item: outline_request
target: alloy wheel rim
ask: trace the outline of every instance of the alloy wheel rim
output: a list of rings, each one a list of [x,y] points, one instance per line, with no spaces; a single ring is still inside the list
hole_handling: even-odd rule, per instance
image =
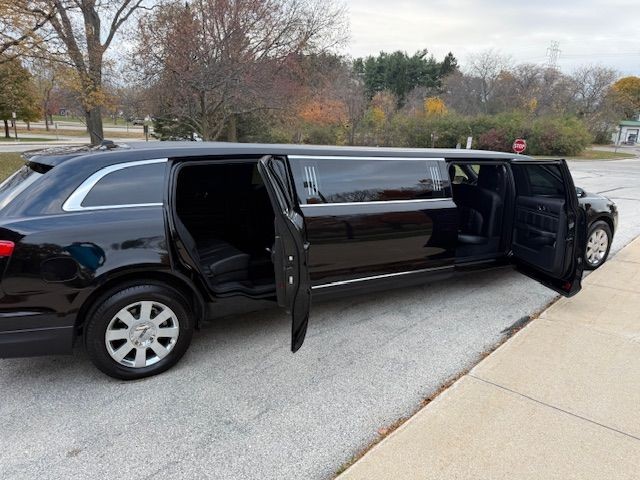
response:
[[[588,263],[592,266],[596,266],[602,263],[607,251],[609,240],[607,232],[602,229],[595,229],[592,233],[587,242],[586,257]]]
[[[168,306],[156,301],[140,301],[128,305],[117,312],[108,324],[105,334],[105,343],[107,351],[113,360],[124,366],[132,368],[142,368],[150,366],[158,362],[167,356],[175,346],[179,335],[179,325],[176,315]]]

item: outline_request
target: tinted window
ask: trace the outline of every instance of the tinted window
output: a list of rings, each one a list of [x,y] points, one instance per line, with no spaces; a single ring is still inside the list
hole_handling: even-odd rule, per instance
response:
[[[165,164],[164,162],[129,167],[107,174],[93,187],[82,202],[83,207],[103,206],[132,205],[156,203],[163,203]]]
[[[564,196],[565,190],[561,172],[557,165],[529,165],[523,168],[528,176],[531,195],[560,196]]]
[[[361,202],[439,198],[444,196],[444,189],[449,187],[449,181],[446,175],[442,173],[440,162],[431,160],[361,160],[357,159],[333,160],[324,159],[314,160],[292,159],[292,167],[298,196],[302,204]]]
[[[0,211],[29,186],[36,180],[43,175],[36,172],[28,166],[25,165],[0,184]]]

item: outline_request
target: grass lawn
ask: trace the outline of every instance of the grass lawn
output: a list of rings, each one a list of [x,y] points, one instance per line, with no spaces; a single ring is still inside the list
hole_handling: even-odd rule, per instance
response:
[[[56,140],[51,138],[35,137],[21,138],[19,133],[17,142],[19,143],[24,142],[44,142]],[[0,142],[16,143],[16,139],[14,138],[9,138],[1,137]]]
[[[12,153],[0,153],[0,182],[7,178],[10,175],[15,172],[18,168],[24,164],[24,160],[22,158],[20,153],[10,152]]]
[[[120,138],[141,139],[145,138],[141,129],[140,131],[120,132],[115,132],[105,131],[105,137]],[[58,129],[57,134],[60,137],[83,137],[88,139],[89,137],[88,133],[84,130],[78,130]],[[34,128],[28,131],[23,128],[18,128],[18,137],[22,133],[39,134],[37,135],[47,134],[45,135],[55,136],[57,132],[53,128],[48,131],[46,129]]]

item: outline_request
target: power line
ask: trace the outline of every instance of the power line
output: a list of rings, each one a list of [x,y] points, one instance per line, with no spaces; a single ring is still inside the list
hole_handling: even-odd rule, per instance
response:
[[[547,56],[548,58],[547,63],[548,67],[555,70],[557,67],[558,59],[560,55],[561,51],[559,47],[559,42],[554,40],[551,43],[547,50]]]

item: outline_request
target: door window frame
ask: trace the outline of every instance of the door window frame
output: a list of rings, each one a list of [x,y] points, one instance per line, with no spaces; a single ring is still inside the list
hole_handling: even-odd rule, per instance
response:
[[[78,187],[74,191],[63,204],[62,209],[67,212],[86,211],[112,209],[144,207],[152,207],[163,206],[163,202],[106,205],[86,206],[81,205],[89,193],[97,183],[108,175],[115,172],[128,168],[152,164],[167,163],[169,158],[159,158],[157,159],[143,160],[114,164],[103,168],[91,175]]]

